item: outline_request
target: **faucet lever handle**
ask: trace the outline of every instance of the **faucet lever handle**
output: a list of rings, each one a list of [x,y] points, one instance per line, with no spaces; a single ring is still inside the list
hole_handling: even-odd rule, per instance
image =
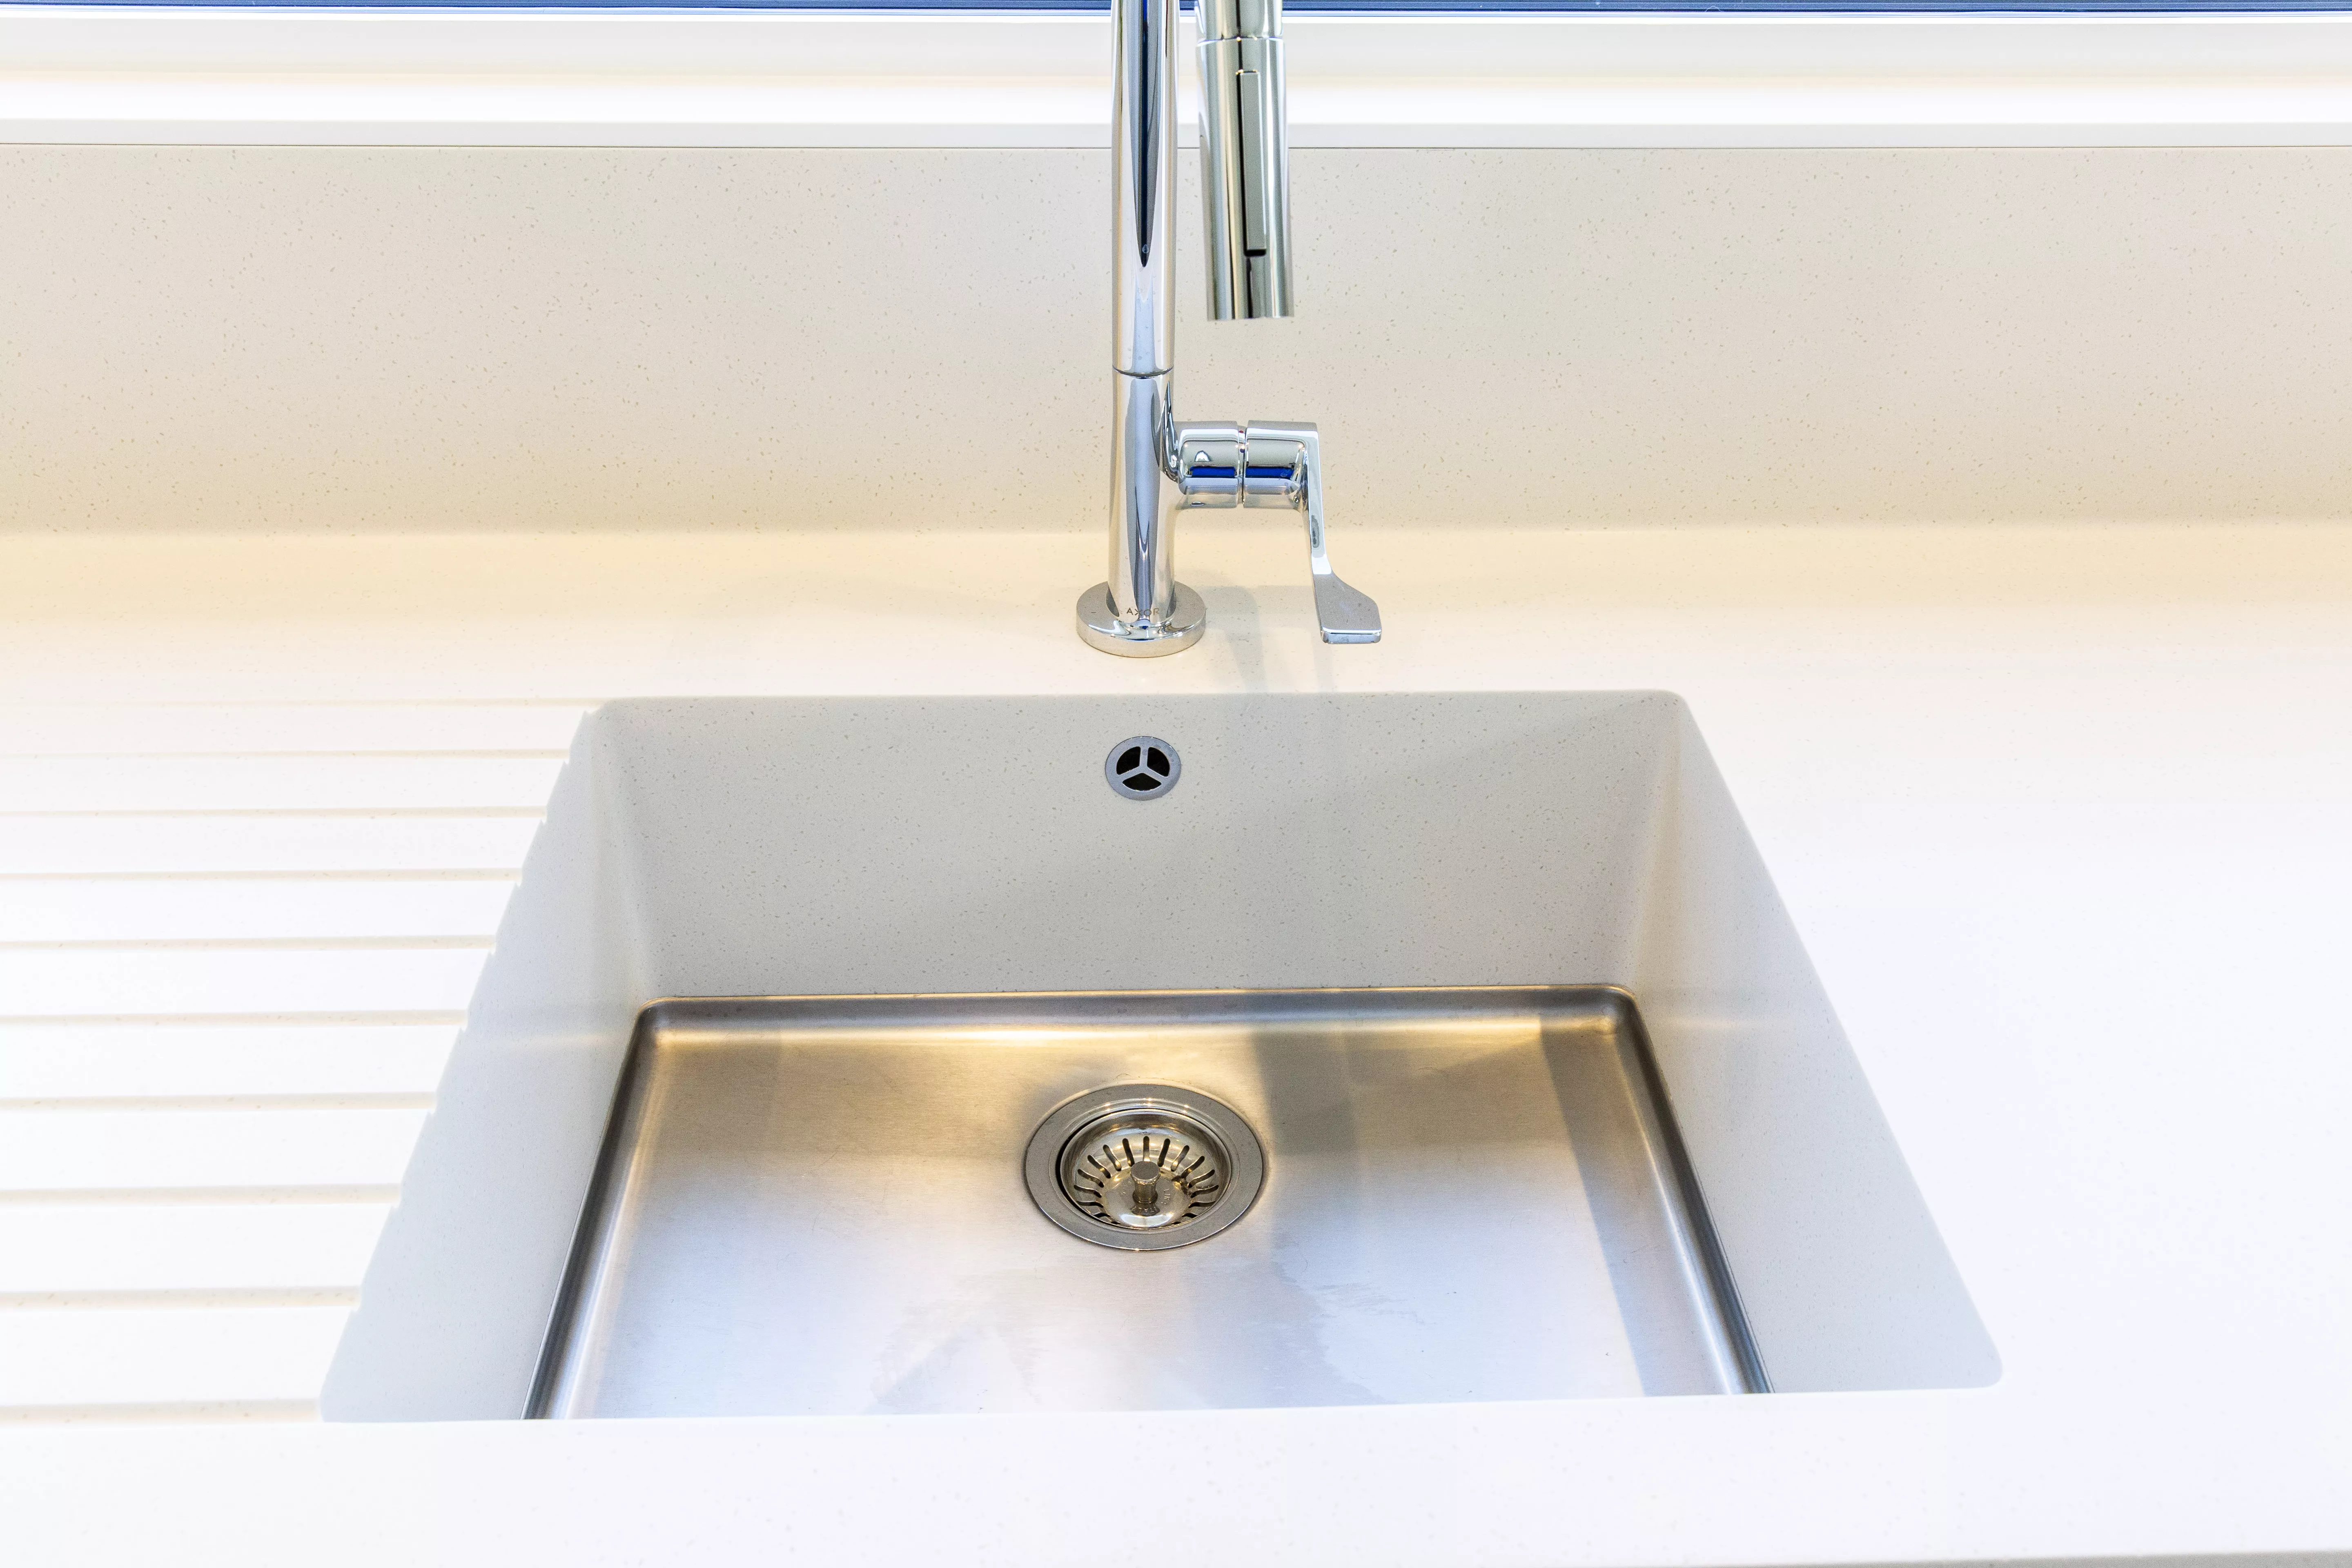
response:
[[[1247,506],[1290,506],[1303,514],[1306,524],[1311,577],[1322,640],[1328,644],[1366,644],[1380,641],[1382,628],[1376,601],[1337,576],[1328,559],[1323,506],[1323,483],[1318,428],[1310,424],[1254,422],[1243,426],[1242,504]]]

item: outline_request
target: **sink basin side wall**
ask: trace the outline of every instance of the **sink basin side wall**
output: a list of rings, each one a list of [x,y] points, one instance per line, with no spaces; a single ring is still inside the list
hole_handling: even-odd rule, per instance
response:
[[[592,713],[580,727],[522,872],[390,1217],[324,1384],[320,1412],[330,1420],[436,1420],[522,1415],[635,1017],[646,1001],[647,971],[624,802],[618,799],[609,727]]]
[[[1664,1086],[1772,1388],[1790,1392],[1988,1385],[2000,1377],[2000,1360],[1724,781],[1687,711],[1680,713],[1642,927],[1635,988]]]
[[[1674,699],[1644,693],[620,702],[612,709],[642,833],[658,994],[715,995],[1627,983],[1661,759],[1671,744]],[[1164,736],[1181,751],[1184,774],[1165,800],[1122,800],[1103,780],[1102,760],[1113,742],[1138,732]]]

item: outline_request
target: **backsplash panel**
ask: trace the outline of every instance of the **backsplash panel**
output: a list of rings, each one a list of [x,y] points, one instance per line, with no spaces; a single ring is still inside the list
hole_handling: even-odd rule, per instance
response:
[[[1104,154],[1067,151],[31,147],[0,149],[0,198],[18,242],[0,248],[0,531],[1094,529],[1103,506],[1101,373],[1108,354]],[[1191,416],[1313,419],[1325,432],[1337,528],[2342,517],[2352,498],[2352,149],[1681,151],[1300,149],[1294,157],[1301,314],[1292,322],[1210,326],[1200,319],[1196,259],[1181,258],[1179,408]]]

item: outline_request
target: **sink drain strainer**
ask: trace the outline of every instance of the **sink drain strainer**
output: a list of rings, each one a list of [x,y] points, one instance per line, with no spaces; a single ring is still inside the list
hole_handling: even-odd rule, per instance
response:
[[[1138,1251],[1168,1249],[1209,1238],[1243,1217],[1264,1183],[1263,1150],[1249,1127],[1230,1107],[1197,1091],[1162,1084],[1125,1084],[1095,1090],[1066,1102],[1046,1117],[1029,1142],[1024,1169],[1030,1193],[1045,1217],[1073,1236],[1109,1247]]]

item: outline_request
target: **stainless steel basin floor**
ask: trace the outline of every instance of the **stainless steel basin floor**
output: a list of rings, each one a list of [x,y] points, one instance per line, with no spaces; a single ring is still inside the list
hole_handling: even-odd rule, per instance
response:
[[[670,1000],[642,1015],[531,1405],[553,1416],[1113,1410],[1505,1400],[1748,1391],[1763,1381],[1675,1135],[1632,999],[1611,988]],[[1221,1099],[1248,1121],[1265,1147],[1265,1185],[1245,1218],[1196,1246],[1125,1253],[1087,1244],[1045,1220],[1024,1184],[1022,1152],[1042,1119],[1072,1095],[1129,1080],[1179,1084]]]

